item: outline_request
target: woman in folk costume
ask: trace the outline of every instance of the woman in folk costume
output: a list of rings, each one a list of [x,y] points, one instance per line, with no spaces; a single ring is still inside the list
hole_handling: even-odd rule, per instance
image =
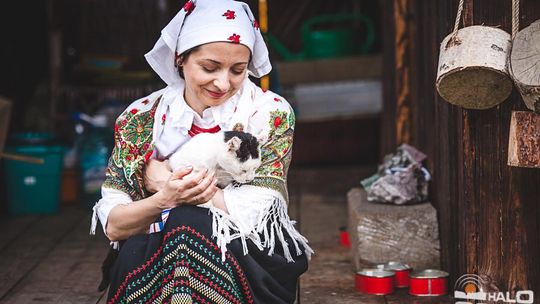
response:
[[[290,105],[281,97],[269,91],[263,91],[249,80],[248,73],[259,78],[271,70],[267,49],[255,20],[247,4],[230,0],[190,0],[164,29],[156,45],[145,57],[157,74],[167,83],[167,87],[131,104],[117,120],[115,126],[115,147],[111,156],[106,180],[102,187],[102,199],[95,205],[91,233],[95,233],[98,218],[118,255],[110,272],[103,274],[110,279],[109,303],[139,302],[206,303],[291,303],[295,300],[298,277],[307,270],[307,261],[312,251],[305,238],[298,233],[287,213],[286,177],[291,155],[292,138],[295,120]],[[255,179],[248,183],[220,189],[215,186],[215,176],[204,170],[183,178],[193,170],[188,166],[171,173],[163,161],[191,138],[201,132],[227,131],[237,129],[261,136],[265,141],[261,146],[261,166],[257,169]],[[195,207],[210,200],[213,204],[209,209]],[[172,209],[168,214],[162,210]]]

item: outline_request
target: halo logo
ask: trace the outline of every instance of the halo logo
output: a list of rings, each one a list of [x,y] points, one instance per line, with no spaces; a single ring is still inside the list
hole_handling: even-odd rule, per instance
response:
[[[534,303],[534,293],[530,290],[523,290],[517,291],[514,298],[509,292],[487,292],[482,283],[482,280],[480,276],[473,274],[464,274],[456,282],[454,288],[454,298],[457,299],[472,300],[475,302],[463,301],[459,301],[455,304],[472,304],[474,303],[481,304],[485,303],[480,301],[489,301],[492,303],[499,303],[532,304]]]

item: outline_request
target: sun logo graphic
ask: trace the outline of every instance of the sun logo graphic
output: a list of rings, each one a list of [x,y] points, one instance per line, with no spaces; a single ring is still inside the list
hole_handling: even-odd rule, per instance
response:
[[[519,290],[514,293],[508,292],[502,292],[498,291],[494,292],[489,292],[482,283],[482,280],[480,276],[473,274],[466,274],[458,278],[454,287],[454,298],[458,301],[454,304],[484,304],[486,300],[492,303],[505,303],[528,304],[534,304],[534,292],[531,290]],[[468,300],[466,301],[459,301],[460,300]]]
[[[482,286],[481,282],[481,278],[477,275],[473,274],[465,274],[460,277],[456,282],[454,288],[454,298],[457,299],[475,300],[484,301],[487,299],[487,294]],[[461,304],[468,303],[470,302],[456,302],[456,304]]]

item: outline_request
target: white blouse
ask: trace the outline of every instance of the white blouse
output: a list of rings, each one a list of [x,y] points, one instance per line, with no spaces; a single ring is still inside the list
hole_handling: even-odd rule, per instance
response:
[[[239,122],[244,125],[244,131],[259,136],[269,132],[269,116],[272,111],[280,110],[293,115],[290,105],[281,97],[269,91],[264,92],[247,79],[238,93],[222,105],[204,110],[202,117],[187,105],[183,97],[171,99],[166,97],[171,87],[158,91],[133,103],[127,108],[142,107],[141,101],[155,98],[162,96],[156,115],[153,133],[154,152],[151,158],[164,160],[191,138],[188,133],[193,124],[206,129],[218,125],[224,131],[230,130]],[[309,257],[312,251],[304,237],[299,234],[294,227],[295,222],[287,216],[287,198],[279,192],[269,188],[249,185],[243,185],[239,187],[228,187],[223,190],[228,214],[215,207],[208,209],[213,215],[213,235],[222,250],[222,257],[225,257],[226,245],[234,239],[241,238],[245,254],[247,254],[246,238],[252,240],[260,249],[269,248],[272,254],[277,238],[284,248],[286,259],[293,261],[281,230],[286,231],[292,238],[297,254],[301,254],[300,243]],[[119,204],[129,204],[133,202],[129,194],[119,190],[103,186],[101,190],[102,198],[95,204],[91,234],[94,234],[98,218],[105,233],[107,221],[111,210]],[[167,122],[161,123],[162,115]],[[272,221],[275,225],[268,225],[268,221]]]

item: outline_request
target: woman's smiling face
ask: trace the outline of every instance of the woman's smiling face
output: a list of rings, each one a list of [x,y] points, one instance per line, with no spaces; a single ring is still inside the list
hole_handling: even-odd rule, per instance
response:
[[[197,49],[190,53],[182,63],[183,71],[185,82],[185,89],[184,96],[186,101],[197,113],[202,114],[202,111],[208,107],[221,105],[236,93],[240,88],[246,76],[247,68],[250,58],[250,49],[243,45],[226,42],[214,42],[199,46]]]

